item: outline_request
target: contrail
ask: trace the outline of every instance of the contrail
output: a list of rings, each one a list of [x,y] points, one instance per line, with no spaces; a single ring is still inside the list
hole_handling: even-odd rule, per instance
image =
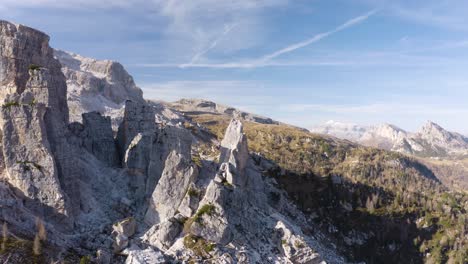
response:
[[[284,48],[272,53],[267,55],[262,58],[263,61],[267,61],[275,58],[283,54],[288,53],[293,51],[304,47],[319,41],[331,35],[341,31],[362,22],[366,20],[377,12],[377,10],[373,10],[365,14],[354,18],[349,20],[348,21],[332,30],[326,32],[320,33],[316,35],[311,38],[301,42],[290,45]]]

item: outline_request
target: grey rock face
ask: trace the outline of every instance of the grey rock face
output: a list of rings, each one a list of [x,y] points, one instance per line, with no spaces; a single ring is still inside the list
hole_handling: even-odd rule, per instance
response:
[[[119,252],[126,248],[127,247],[129,242],[129,238],[135,234],[136,230],[136,222],[134,218],[130,217],[114,224],[112,227],[113,228],[112,235],[114,238],[114,242],[113,246],[114,248],[114,252]]]
[[[121,158],[125,157],[125,153],[133,140],[139,133],[151,135],[155,133],[156,129],[155,118],[155,114],[151,106],[144,104],[136,102],[130,101],[126,101],[125,107],[125,111],[123,121],[119,127],[117,137],[120,154]]]
[[[224,137],[221,143],[221,151],[220,162],[222,162],[221,169],[221,176],[225,178],[229,184],[239,186],[244,186],[246,182],[245,170],[249,156],[246,137],[243,133],[243,127],[241,121],[233,119],[227,129]]]
[[[33,104],[26,104],[24,99],[30,97],[30,92],[25,92],[22,96],[16,95],[8,96],[7,94],[6,99],[10,104],[16,103],[19,105],[12,105],[7,107],[8,103],[4,105],[1,110],[2,127],[3,135],[3,153],[8,180],[12,185],[22,191],[25,196],[36,202],[45,204],[50,207],[49,214],[55,209],[58,214],[66,215],[67,211],[65,197],[59,182],[57,169],[49,146],[45,124],[44,117],[46,110],[45,105],[41,103]],[[29,208],[34,208],[38,204],[31,204]]]
[[[64,120],[68,120],[68,111],[66,97],[66,84],[65,79],[61,71],[61,67],[59,62],[53,58],[53,50],[48,46],[49,38],[46,34],[34,29],[0,20],[0,86],[2,86],[0,93],[0,101],[4,100],[6,94],[17,93],[22,93],[28,86],[33,94],[41,94],[41,96],[36,96],[39,102],[45,103],[47,107],[52,108],[60,112]],[[37,92],[36,89],[43,90]],[[41,74],[35,74],[41,72]]]
[[[145,222],[153,224],[162,222],[175,215],[190,185],[196,178],[198,172],[195,166],[192,165],[190,153],[180,153],[175,150],[168,155],[162,175],[152,195],[147,213],[145,217]]]
[[[168,125],[158,130],[157,135],[153,142],[150,159],[150,163],[148,169],[148,177],[146,191],[147,195],[152,195],[165,167],[166,160],[171,152],[174,151],[183,155],[184,159],[191,160],[190,156],[192,143],[192,136],[187,130],[177,127]]]
[[[111,125],[111,121],[110,117],[103,117],[100,113],[96,112],[92,112],[83,114],[84,137],[83,141],[84,147],[98,159],[107,165],[112,167],[119,165],[118,155],[116,146]]]
[[[159,224],[155,225],[146,232],[143,239],[148,243],[153,246],[163,249],[168,249],[174,242],[177,237],[181,233],[182,229],[182,225],[180,221],[173,217]]]
[[[144,250],[130,250],[127,258],[125,264],[157,264],[168,263],[161,252],[151,248],[148,248]]]
[[[62,65],[62,70],[67,79],[68,91],[68,99],[70,111],[70,117],[72,121],[79,121],[83,113],[95,111],[99,112],[104,115],[110,115],[115,119],[121,119],[115,115],[120,115],[120,110],[126,100],[143,103],[142,90],[136,86],[133,79],[123,67],[120,63],[107,60],[99,60],[88,58],[75,54],[58,50],[54,50],[54,54]]]
[[[65,79],[60,70],[60,63],[54,59],[52,50],[48,45],[49,37],[43,33],[27,27],[6,22],[0,20],[0,83],[2,87],[0,94],[0,101],[3,101],[1,120],[3,135],[3,149],[9,182],[33,201],[46,205],[46,207],[30,205],[33,210],[44,210],[43,214],[59,217],[65,217],[69,215],[69,207],[66,196],[60,184],[60,169],[54,156],[55,148],[54,144],[63,132],[65,124],[68,120],[68,110],[66,100],[66,86]]]

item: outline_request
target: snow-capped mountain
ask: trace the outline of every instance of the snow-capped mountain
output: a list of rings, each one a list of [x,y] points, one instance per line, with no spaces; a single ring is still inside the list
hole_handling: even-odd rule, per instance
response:
[[[365,145],[425,157],[436,157],[459,156],[468,155],[468,138],[458,133],[447,131],[439,125],[433,122],[429,121],[421,127],[418,131],[413,133],[404,130],[392,124],[383,124],[369,127],[332,121],[328,121],[323,125],[312,128],[311,132],[326,134],[341,138],[350,140]]]

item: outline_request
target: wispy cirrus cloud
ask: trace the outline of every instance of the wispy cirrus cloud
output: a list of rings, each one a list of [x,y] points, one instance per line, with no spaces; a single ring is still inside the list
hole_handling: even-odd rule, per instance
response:
[[[303,66],[307,65],[311,66],[336,65],[340,65],[349,64],[349,62],[337,61],[330,61],[312,60],[305,62],[282,62],[274,61],[272,60],[284,54],[292,52],[310,45],[339,32],[363,22],[368,19],[378,11],[376,9],[361,15],[353,18],[331,30],[317,34],[311,38],[301,42],[292,44],[286,47],[269,54],[263,56],[259,58],[251,59],[247,59],[240,61],[233,62],[197,63],[198,59],[216,46],[221,38],[228,34],[234,26],[228,27],[223,30],[222,34],[215,39],[207,48],[195,54],[189,63],[177,64],[140,64],[137,66],[146,67],[172,67],[189,68],[187,67],[196,68],[216,68],[220,69],[237,68],[254,68],[272,66]]]
[[[184,60],[193,63],[198,62],[203,55],[214,50],[221,50],[227,54],[260,45],[267,36],[265,18],[269,10],[276,8],[291,5],[292,0],[238,0],[234,1],[204,0],[189,1],[185,0],[104,0],[100,1],[88,0],[0,0],[0,11],[8,17],[14,12],[27,14],[35,9],[50,12],[56,17],[67,18],[66,25],[79,22],[70,21],[74,14],[87,12],[118,13],[122,20],[134,17],[125,23],[133,25],[135,31],[141,32],[136,38],[142,36],[148,41],[148,45],[154,46],[150,41],[157,39],[158,51],[152,51],[148,48],[147,53],[157,54],[156,58],[161,61]],[[91,16],[90,20],[98,27],[102,24],[108,25],[106,18],[101,18],[92,14],[84,14]],[[235,38],[227,40],[225,36],[230,33],[235,34]],[[27,23],[35,22],[35,18],[26,18]],[[46,28],[55,27],[55,23],[49,23]],[[95,28],[91,27],[86,30],[92,33]],[[117,27],[117,35],[121,27]],[[166,51],[158,53],[160,49]],[[72,15],[67,17],[68,12]]]
[[[468,11],[468,4],[466,1],[452,0],[445,0],[443,1],[435,0],[413,1],[401,0],[360,0],[360,2],[367,3],[369,6],[384,9],[386,14],[393,17],[397,17],[403,20],[438,28],[453,30],[459,30],[464,31],[468,30],[466,26],[468,22],[468,18],[466,14]]]
[[[201,51],[196,53],[192,58],[188,64],[182,65],[180,66],[185,67],[195,64],[200,58],[211,50],[214,49],[223,38],[236,27],[237,24],[232,24],[230,25],[225,25],[223,32],[218,36],[216,38],[213,42],[211,42],[209,46]]]
[[[319,41],[341,31],[351,27],[360,23],[366,20],[377,12],[377,10],[372,10],[372,11],[349,20],[337,27],[332,30],[325,32],[320,33],[308,39],[288,46],[272,53],[267,55],[262,58],[263,61],[267,61],[275,58],[279,56],[287,53],[292,52],[298,49],[303,48]]]

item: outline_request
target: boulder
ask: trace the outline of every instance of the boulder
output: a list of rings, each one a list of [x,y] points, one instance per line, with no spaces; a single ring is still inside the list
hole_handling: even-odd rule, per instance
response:
[[[182,225],[180,221],[173,217],[159,224],[155,225],[146,232],[144,236],[144,240],[148,242],[151,245],[159,248],[166,249],[170,248],[174,242],[177,237],[178,237],[182,230]]]
[[[128,246],[129,238],[135,234],[136,230],[136,222],[134,218],[132,217],[128,217],[130,218],[125,219],[114,224],[112,227],[113,228],[112,235],[114,238],[114,252],[119,252],[126,248]]]
[[[157,264],[168,263],[165,258],[163,254],[159,251],[155,249],[149,248],[148,248],[144,250],[129,250],[128,256],[125,262],[125,264]]]

